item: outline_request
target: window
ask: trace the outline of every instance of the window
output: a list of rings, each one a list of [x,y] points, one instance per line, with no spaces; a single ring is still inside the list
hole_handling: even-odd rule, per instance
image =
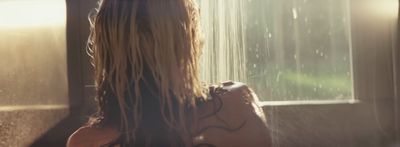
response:
[[[0,74],[0,96],[1,100],[0,105],[31,105],[52,104],[58,104],[61,100],[64,104],[68,102],[67,95],[66,56],[66,34],[65,30],[66,16],[65,2],[58,0],[38,0],[34,1],[28,0],[19,0],[15,1],[0,1],[0,65],[2,68]]]
[[[227,80],[233,80],[245,82],[253,88],[262,100],[269,101],[321,100],[353,100],[352,65],[352,44],[349,0],[229,0],[229,2],[222,0],[206,1],[199,1],[203,31],[206,39],[202,59],[202,78],[209,82],[217,82]]]
[[[29,146],[46,132],[54,128],[57,123],[65,118],[69,113],[68,84],[67,66],[66,5],[65,0],[0,0],[0,7],[0,101],[0,146]],[[53,138],[57,133],[52,132]]]
[[[198,0],[200,6],[201,18],[205,39],[205,46],[202,59],[202,79],[213,83],[225,80],[235,80],[245,82],[253,88],[262,100],[266,101],[262,107],[265,111],[273,139],[273,146],[346,146],[363,147],[392,146],[399,143],[399,101],[396,83],[398,72],[398,40],[398,0],[243,0]]]

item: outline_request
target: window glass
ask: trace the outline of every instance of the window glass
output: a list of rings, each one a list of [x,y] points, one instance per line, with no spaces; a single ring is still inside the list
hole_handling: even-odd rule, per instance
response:
[[[66,4],[64,0],[0,0],[0,65],[1,69],[0,74],[0,106],[62,104],[68,104],[67,64],[66,46]]]
[[[202,80],[212,83],[228,80],[245,82],[254,89],[262,100],[275,101],[310,100],[348,100],[353,98],[351,62],[351,24],[348,0],[218,0],[200,0],[199,4],[201,15],[201,20],[205,41],[202,59]]]

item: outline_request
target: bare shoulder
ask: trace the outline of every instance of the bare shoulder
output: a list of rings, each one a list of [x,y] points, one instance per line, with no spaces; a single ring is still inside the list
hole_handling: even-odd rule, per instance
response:
[[[222,102],[226,104],[225,108],[228,114],[229,113],[240,114],[248,116],[249,115],[255,115],[255,118],[250,118],[253,119],[258,119],[264,123],[265,124],[266,124],[266,120],[265,115],[262,109],[259,105],[259,99],[255,92],[248,86],[244,83],[238,82],[228,81],[222,83],[222,88],[224,92],[220,95]]]
[[[270,133],[266,123],[266,118],[262,109],[258,104],[259,100],[257,96],[250,87],[243,83],[238,82],[228,81],[219,86],[215,86],[209,91],[215,91],[211,93],[212,100],[204,106],[206,114],[215,114],[207,118],[200,120],[199,124],[200,128],[203,132],[199,133],[202,137],[204,142],[210,143],[220,147],[231,146],[237,146],[268,147],[271,143]],[[219,126],[217,127],[209,127],[211,126]]]
[[[67,147],[97,147],[108,143],[116,139],[119,135],[118,131],[115,129],[111,127],[103,128],[99,128],[86,126],[80,128],[73,133],[69,138],[67,143]]]
[[[227,81],[222,83],[223,89],[227,91],[224,96],[225,97],[233,99],[237,99],[248,100],[247,102],[254,102],[258,103],[259,101],[258,97],[250,87],[244,83],[231,81]]]

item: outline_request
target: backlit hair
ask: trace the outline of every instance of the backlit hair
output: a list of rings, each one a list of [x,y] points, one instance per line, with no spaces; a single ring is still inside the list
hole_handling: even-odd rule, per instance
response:
[[[190,126],[187,120],[194,114],[196,97],[203,97],[203,88],[199,78],[199,60],[201,44],[197,6],[193,0],[101,0],[94,16],[91,21],[91,33],[88,44],[88,52],[90,53],[95,70],[96,97],[99,105],[99,110],[95,118],[91,120],[90,124],[112,124],[116,121],[124,138],[125,142],[136,142],[139,126],[144,114],[143,107],[147,107],[143,102],[146,98],[142,92],[144,88],[152,89],[157,96],[159,108],[151,111],[160,111],[160,116],[166,128],[179,133],[178,137],[188,146],[190,139]],[[153,86],[144,86],[147,81],[153,81]]]

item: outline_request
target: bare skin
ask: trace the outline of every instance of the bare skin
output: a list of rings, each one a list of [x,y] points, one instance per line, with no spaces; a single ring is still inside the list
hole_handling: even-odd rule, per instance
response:
[[[229,82],[224,82],[222,88],[224,92],[220,96],[220,101],[223,105],[216,115],[204,118],[199,120],[198,125],[193,127],[193,134],[197,134],[193,139],[194,145],[207,144],[211,144],[217,147],[271,147],[271,141],[269,132],[266,126],[265,117],[261,109],[254,104],[258,101],[257,96],[245,85],[243,83]],[[119,134],[116,128],[111,127],[103,128],[82,127],[70,136],[66,147],[98,147],[108,143],[118,138]],[[211,102],[206,102],[204,106],[202,106],[198,112],[198,118],[214,112],[215,108],[215,103]]]

